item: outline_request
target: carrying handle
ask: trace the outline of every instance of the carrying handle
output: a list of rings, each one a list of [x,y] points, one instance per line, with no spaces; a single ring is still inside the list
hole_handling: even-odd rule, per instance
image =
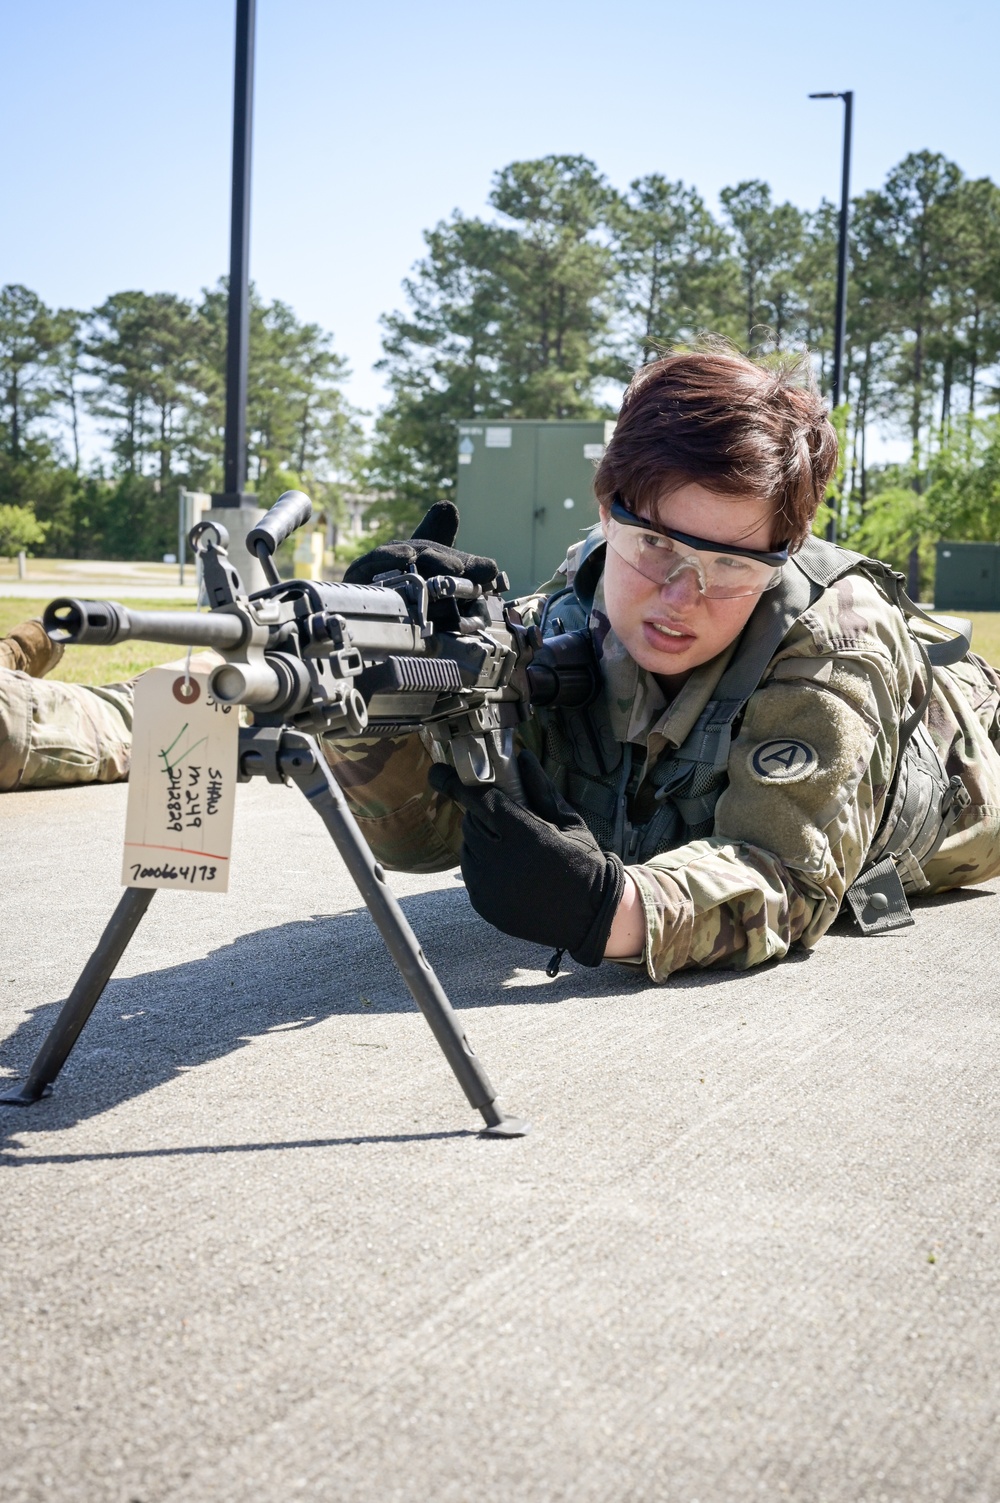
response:
[[[279,584],[279,578],[272,556],[280,545],[292,532],[309,520],[312,514],[312,504],[310,498],[301,491],[291,490],[283,493],[256,527],[251,530],[246,539],[247,550],[257,556],[270,584]]]

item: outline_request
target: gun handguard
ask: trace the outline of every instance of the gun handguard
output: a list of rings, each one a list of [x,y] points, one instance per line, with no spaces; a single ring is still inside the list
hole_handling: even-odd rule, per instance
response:
[[[110,645],[133,639],[188,646],[213,648],[223,651],[239,646],[245,636],[245,624],[238,616],[221,611],[205,614],[166,611],[144,612],[131,610],[116,602],[81,600],[64,597],[52,601],[43,612],[43,625],[51,640],[76,645],[85,644]]]

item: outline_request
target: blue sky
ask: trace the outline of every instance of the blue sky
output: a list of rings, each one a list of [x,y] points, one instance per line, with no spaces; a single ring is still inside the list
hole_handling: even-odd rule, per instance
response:
[[[969,174],[1000,177],[1000,124],[995,77],[1000,48],[998,0],[869,0],[824,4],[640,1],[622,6],[513,0],[499,7],[451,2],[345,4],[338,0],[259,0],[251,272],[262,291],[331,329],[354,370],[349,395],[365,408],[378,404],[379,314],[400,304],[402,279],[421,251],[421,231],[454,210],[481,212],[494,170],[514,159],[559,152],[587,153],[617,186],[653,170],[695,184],[714,206],[719,188],[747,177],[765,177],[778,195],[806,207],[839,194],[840,103],[807,101],[811,90],[853,88],[857,96],[853,188],[871,188],[908,151],[927,147],[947,154]],[[23,281],[52,304],[86,307],[125,287],[195,293],[227,269],[234,0],[0,0],[0,130],[6,146],[1,156],[0,282]]]

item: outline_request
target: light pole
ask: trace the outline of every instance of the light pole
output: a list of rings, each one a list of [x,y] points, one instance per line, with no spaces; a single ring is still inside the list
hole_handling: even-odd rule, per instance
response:
[[[841,198],[839,227],[832,385],[832,405],[835,409],[840,404],[842,397],[846,327],[847,269],[850,161],[852,129],[853,91],[836,92],[830,91],[809,94],[810,99],[840,98],[845,104],[843,141]],[[837,516],[832,516],[827,531],[829,541],[837,542]]]
[[[236,31],[234,87],[230,259],[228,298],[223,492],[212,495],[212,509],[204,519],[223,524],[230,538],[230,555],[238,558],[241,577],[249,591],[265,587],[267,580],[256,557],[245,555],[245,539],[263,515],[255,494],[246,492],[247,448],[247,390],[249,319],[249,245],[255,18],[256,0],[236,0]]]
[[[248,290],[253,84],[256,0],[237,0],[236,13],[230,259],[228,298],[224,467],[224,493],[213,496],[214,508],[233,508],[256,503],[256,497],[244,496],[246,477],[246,413],[249,323]]]
[[[850,165],[852,130],[853,91],[812,93],[810,99],[840,98],[845,105],[843,141],[841,200],[839,223],[839,230],[832,391],[832,405],[839,406],[842,396],[844,351],[846,335],[846,308]]]

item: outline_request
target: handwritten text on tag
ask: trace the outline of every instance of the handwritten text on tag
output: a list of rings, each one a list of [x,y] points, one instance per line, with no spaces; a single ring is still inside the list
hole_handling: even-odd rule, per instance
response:
[[[130,771],[122,877],[123,885],[144,888],[184,888],[225,892],[228,886],[238,754],[238,709],[215,702],[208,692],[209,673],[216,659],[203,654],[193,659],[189,676],[184,661],[149,670],[136,681],[132,757]]]

